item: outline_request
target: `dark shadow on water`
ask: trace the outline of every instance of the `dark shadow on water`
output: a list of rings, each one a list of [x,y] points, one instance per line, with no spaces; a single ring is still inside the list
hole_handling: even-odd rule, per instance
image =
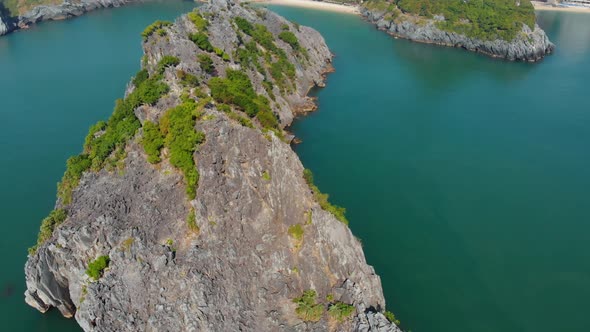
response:
[[[485,55],[461,49],[434,45],[423,44],[401,39],[394,39],[392,46],[393,51],[398,58],[404,61],[404,66],[413,72],[417,78],[421,79],[424,85],[431,88],[444,89],[449,89],[476,75],[484,75],[498,81],[504,82],[522,80],[534,69],[536,64],[519,62],[513,62],[489,57]]]

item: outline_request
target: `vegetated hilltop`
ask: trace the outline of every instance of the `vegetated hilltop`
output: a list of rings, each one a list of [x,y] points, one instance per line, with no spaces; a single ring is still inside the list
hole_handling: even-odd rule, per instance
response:
[[[15,30],[27,28],[32,24],[42,21],[53,20],[60,20],[78,16],[90,11],[100,8],[113,7],[118,7],[130,3],[144,1],[142,0],[76,0],[72,1],[58,0],[0,0],[0,36]]]
[[[534,8],[529,0],[368,0],[361,5],[361,13],[379,28],[395,36],[421,42],[462,48],[510,60],[537,61],[553,51],[554,47],[544,32],[536,23]]]
[[[66,171],[58,187],[58,198],[55,210],[42,222],[37,244],[32,247],[26,267],[26,302],[43,312],[55,306],[66,317],[74,316],[85,331],[278,331],[399,331],[395,317],[386,310],[380,280],[365,260],[361,245],[348,228],[344,209],[333,205],[313,182],[313,176],[303,166],[285,138],[283,128],[291,122],[296,111],[309,110],[311,101],[306,95],[310,88],[323,83],[323,74],[330,70],[331,54],[320,34],[311,28],[300,26],[264,9],[253,9],[224,0],[217,0],[172,22],[157,21],[144,31],[142,68],[129,85],[125,99],[118,100],[110,120],[92,125],[81,153],[68,160]]]

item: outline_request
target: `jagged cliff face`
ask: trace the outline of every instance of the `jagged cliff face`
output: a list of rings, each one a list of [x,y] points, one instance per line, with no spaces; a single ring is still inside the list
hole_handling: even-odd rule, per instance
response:
[[[43,312],[55,306],[67,317],[74,316],[85,331],[400,331],[382,315],[385,305],[379,278],[365,260],[361,245],[345,225],[320,207],[303,177],[303,166],[288,144],[271,132],[263,132],[256,121],[252,128],[243,125],[220,110],[220,104],[211,101],[204,104],[194,127],[206,137],[193,156],[200,175],[196,197],[188,200],[182,174],[170,164],[164,150],[162,161],[155,165],[148,163],[141,144],[142,129],[126,143],[124,165],[119,170],[84,173],[67,206],[57,205],[67,210],[67,218],[30,257],[26,265],[27,303]],[[199,9],[207,21],[210,44],[233,56],[229,60],[198,48],[187,36],[196,31],[195,25],[184,15],[161,33],[151,34],[144,43],[144,66],[153,76],[163,56],[175,56],[181,61],[163,70],[162,79],[171,90],[153,106],[145,105],[135,109],[135,115],[144,123],[161,119],[167,110],[181,103],[188,95],[199,103],[208,98],[182,86],[178,73],[182,71],[199,77],[204,94],[209,91],[206,83],[213,76],[224,77],[229,68],[246,71],[258,95],[270,96],[263,84],[263,75],[255,67],[237,63],[234,58],[235,50],[249,38],[239,33],[233,18],[241,17],[255,24],[263,24],[275,37],[286,28],[295,34],[307,57],[297,56],[290,45],[276,38],[275,43],[296,67],[295,88],[281,92],[274,81],[272,109],[283,127],[291,122],[296,110],[309,109],[310,101],[306,96],[308,89],[324,80],[322,75],[330,69],[331,55],[322,37],[313,29],[296,26],[271,12],[250,9],[221,0]],[[310,288],[315,290],[323,311],[319,318],[305,321],[297,314],[294,299]],[[101,255],[108,255],[111,262],[98,281],[91,281],[85,272],[89,262]],[[341,321],[326,313],[329,303],[353,304],[354,311]],[[197,55],[205,53],[211,56],[215,70],[207,74],[196,61]],[[193,210],[198,232],[185,221]],[[289,228],[296,225],[302,229],[300,238],[289,233]]]
[[[501,58],[512,61],[521,61],[536,62],[553,52],[555,47],[541,28],[536,23],[533,31],[524,23],[522,30],[515,39],[510,41],[502,40],[481,40],[453,32],[443,31],[436,26],[436,19],[415,18],[408,15],[402,15],[395,19],[388,16],[386,11],[374,10],[361,6],[361,14],[369,21],[375,24],[377,28],[397,37],[407,39],[418,42],[434,44],[445,46],[462,48],[467,50],[485,54],[494,57]]]
[[[42,21],[55,20],[61,20],[79,16],[85,13],[99,8],[118,7],[131,3],[145,1],[143,0],[80,0],[78,1],[65,1],[58,5],[39,5],[26,12],[22,13],[16,17],[11,18],[6,15],[0,15],[0,36],[17,29],[27,28],[32,24]]]

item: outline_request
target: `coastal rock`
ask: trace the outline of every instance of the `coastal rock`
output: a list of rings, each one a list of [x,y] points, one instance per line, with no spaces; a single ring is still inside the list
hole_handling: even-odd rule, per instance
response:
[[[319,206],[303,175],[303,166],[291,147],[273,133],[241,125],[211,102],[204,106],[202,118],[196,126],[207,138],[194,155],[200,176],[196,198],[189,201],[186,196],[182,175],[165,160],[156,166],[149,164],[137,137],[127,144],[124,167],[118,171],[86,172],[74,191],[67,218],[28,260],[25,269],[27,287],[26,302],[43,312],[55,306],[66,317],[74,316],[84,331],[360,331],[401,332],[381,314],[386,309],[380,278],[366,262],[361,245],[347,226]],[[296,88],[282,93],[275,87],[276,99],[272,107],[284,126],[288,125],[311,87],[323,81],[322,75],[331,69],[331,54],[320,34],[311,28],[296,26],[278,15],[263,9],[252,9],[223,0],[216,0],[198,10],[209,20],[208,33],[211,43],[228,54],[234,54],[240,42],[231,18],[242,17],[255,24],[263,24],[275,37],[287,27],[298,37],[300,46],[307,50],[307,58],[297,57],[289,45],[276,39],[276,45],[285,52],[296,68]],[[169,108],[179,104],[184,92],[176,71],[182,70],[206,80],[209,74],[203,72],[195,59],[201,51],[186,37],[196,28],[184,15],[161,35],[154,34],[144,42],[145,68],[153,73],[159,60],[166,55],[177,56],[181,63],[164,71],[163,79],[170,87],[170,93],[153,106],[139,107],[134,111],[140,120],[160,118]],[[327,309],[328,303],[340,301],[355,306],[352,315],[340,322],[324,312],[318,322],[304,322],[296,315],[294,299],[310,289],[317,291],[317,301]],[[266,94],[260,72],[214,56],[215,74],[222,76],[228,68],[241,69],[250,77],[257,93]],[[89,262],[101,255],[108,255],[111,262],[99,281],[90,281],[85,272]],[[189,212],[194,210],[199,231],[190,230],[185,220]],[[300,224],[304,232],[299,240],[290,235],[289,227]]]
[[[8,17],[8,15],[0,16],[0,36],[17,29],[27,28],[31,25],[40,21],[57,20],[61,20],[79,16],[96,9],[103,8],[119,7],[130,3],[141,2],[145,0],[83,0],[77,1],[65,0],[62,4],[56,5],[41,5],[37,6],[23,14],[16,17]],[[5,23],[10,21],[10,24]]]
[[[4,14],[0,11],[0,36],[4,35],[10,32],[14,29],[14,25],[12,21],[9,16]]]
[[[438,18],[430,19],[422,19],[418,22],[406,19],[388,19],[385,12],[372,11],[365,7],[361,7],[361,13],[368,21],[373,23],[380,29],[396,37],[407,39],[418,42],[460,48],[512,61],[522,61],[535,62],[541,60],[545,56],[553,52],[555,45],[551,43],[545,32],[536,24],[532,31],[526,24],[513,41],[500,40],[483,40],[475,38],[471,38],[461,34],[440,30],[435,24]]]

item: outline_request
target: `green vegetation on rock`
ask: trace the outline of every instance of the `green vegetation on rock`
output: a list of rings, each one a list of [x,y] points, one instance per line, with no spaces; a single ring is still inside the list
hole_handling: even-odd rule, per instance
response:
[[[29,254],[33,254],[37,251],[38,247],[50,238],[55,228],[64,222],[67,216],[66,210],[61,209],[56,209],[51,211],[49,215],[42,221],[39,232],[37,242],[33,247],[29,248]]]
[[[110,262],[110,260],[109,256],[103,255],[88,264],[88,269],[87,267],[86,273],[90,278],[96,281],[102,276],[103,272],[108,266]]]
[[[290,226],[288,229],[288,234],[296,240],[299,241],[303,240],[304,230],[301,224],[297,224]]]
[[[204,133],[195,131],[196,113],[197,105],[195,101],[187,98],[182,104],[168,110],[164,115],[160,121],[160,131],[165,138],[164,143],[168,149],[170,156],[170,163],[174,166],[182,171],[186,184],[186,191],[188,196],[191,200],[195,198],[199,176],[193,156],[197,145],[203,142],[205,138]]]
[[[146,120],[143,125],[143,137],[141,141],[145,151],[148,156],[147,161],[153,164],[159,163],[161,161],[160,156],[160,151],[164,144],[164,138],[161,133],[158,125],[150,121]]]
[[[208,38],[207,34],[206,34],[202,32],[198,32],[189,35],[189,39],[192,41],[201,49],[208,52],[212,52],[215,50],[214,49]]]
[[[234,105],[251,117],[256,116],[263,128],[278,128],[278,121],[270,108],[269,102],[267,98],[261,95],[256,94],[248,75],[240,71],[228,69],[226,73],[226,78],[217,77],[213,78],[209,81],[209,86],[211,90],[211,95],[217,102],[221,103]]]
[[[330,305],[328,309],[328,312],[330,316],[339,322],[343,322],[346,318],[350,317],[355,310],[355,308],[353,305],[347,304],[341,302],[337,302],[335,303]]]
[[[200,13],[196,11],[194,11],[189,13],[188,12],[187,16],[191,22],[193,22],[198,31],[206,31],[208,26],[208,21],[202,17]]]
[[[315,290],[306,290],[301,297],[296,298],[292,300],[297,306],[295,310],[296,314],[301,320],[309,322],[316,322],[320,320],[324,312],[324,305],[316,303],[317,294]]]
[[[368,9],[387,12],[391,13],[390,19],[399,20],[399,11],[416,16],[432,19],[436,16],[444,16],[444,20],[436,22],[437,27],[445,31],[454,32],[478,39],[489,40],[501,39],[509,41],[515,38],[525,24],[534,30],[535,22],[535,15],[534,8],[529,0],[472,0],[468,1],[460,0],[395,0],[391,1],[379,0],[369,0],[364,4]]]
[[[314,198],[319,205],[325,210],[333,214],[338,220],[347,225],[349,223],[345,215],[346,211],[345,208],[334,205],[329,202],[329,195],[322,193],[319,189],[314,183],[313,173],[309,169],[305,169],[303,176],[310,188],[313,192]]]
[[[399,326],[400,324],[400,322],[391,311],[385,311],[384,314],[385,317],[391,322]]]
[[[209,74],[210,74],[214,73],[215,69],[214,64],[213,66],[213,61],[209,55],[205,54],[200,54],[196,57],[202,70]]]
[[[158,31],[163,31],[165,30],[161,30],[165,27],[170,26],[174,23],[168,21],[164,21],[158,20],[151,24],[143,30],[142,34],[141,34],[145,42],[145,40],[154,33]]]
[[[158,74],[163,74],[166,68],[169,67],[174,67],[181,63],[180,62],[179,58],[178,58],[174,56],[166,55],[162,57],[162,58],[158,63],[156,70]]]

